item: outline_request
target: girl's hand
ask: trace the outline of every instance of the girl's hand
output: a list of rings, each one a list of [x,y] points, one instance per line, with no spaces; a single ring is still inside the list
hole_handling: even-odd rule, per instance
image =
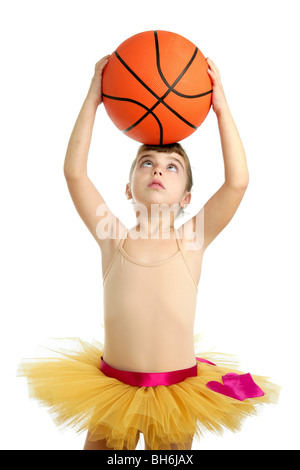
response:
[[[92,79],[90,87],[88,93],[87,98],[93,100],[96,104],[98,107],[102,102],[102,77],[103,71],[109,59],[110,55],[107,55],[97,62],[95,66],[95,73]]]
[[[211,59],[207,58],[207,63],[209,67],[207,71],[211,79],[213,88],[212,99],[212,104],[214,112],[218,115],[224,109],[229,107],[227,103],[222,85],[219,71],[216,66]]]

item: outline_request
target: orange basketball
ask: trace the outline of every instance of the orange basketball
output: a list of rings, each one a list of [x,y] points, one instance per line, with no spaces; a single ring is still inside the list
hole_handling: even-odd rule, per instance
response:
[[[102,89],[103,102],[107,113],[118,129],[133,139],[142,143],[156,145],[162,145],[177,142],[189,136],[199,127],[206,117],[211,107],[212,87],[211,80],[207,71],[208,67],[205,57],[195,45],[185,38],[175,33],[164,31],[150,31],[137,34],[124,41],[110,57],[103,74]]]

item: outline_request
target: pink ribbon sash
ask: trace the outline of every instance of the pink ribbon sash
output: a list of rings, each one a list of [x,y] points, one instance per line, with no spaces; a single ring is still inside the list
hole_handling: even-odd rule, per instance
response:
[[[129,385],[139,387],[152,387],[160,385],[168,386],[182,381],[189,377],[197,377],[197,363],[190,368],[165,372],[149,373],[121,370],[111,367],[103,360],[103,356],[101,356],[100,370],[108,377],[115,378]],[[229,373],[221,377],[223,382],[211,381],[206,384],[209,389],[217,393],[242,401],[248,398],[260,397],[265,394],[254,381],[250,373],[242,374]],[[196,361],[215,366],[215,364],[202,358],[196,357]]]
[[[101,360],[100,370],[106,375],[110,377],[115,378],[123,382],[133,386],[142,387],[150,387],[161,385],[167,386],[178,383],[184,380],[189,377],[193,377],[197,376],[197,364],[196,364],[190,368],[184,369],[165,372],[153,373],[136,372],[132,371],[127,371],[116,369],[110,366],[104,361],[102,355]]]

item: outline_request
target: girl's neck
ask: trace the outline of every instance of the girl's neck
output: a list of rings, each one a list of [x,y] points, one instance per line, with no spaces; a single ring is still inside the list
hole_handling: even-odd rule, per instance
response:
[[[143,234],[143,236],[147,236],[150,238],[154,236],[159,238],[164,233],[164,239],[166,239],[168,234],[171,236],[174,232],[174,225],[169,221],[171,220],[165,221],[161,220],[157,221],[153,220],[139,220],[137,225],[136,225],[135,229],[137,233]]]

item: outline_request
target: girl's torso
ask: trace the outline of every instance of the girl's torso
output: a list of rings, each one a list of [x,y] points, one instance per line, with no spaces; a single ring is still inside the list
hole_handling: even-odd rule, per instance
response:
[[[194,324],[198,284],[200,277],[203,253],[201,249],[186,249],[190,242],[176,229],[169,239],[132,239],[128,230],[123,226],[119,238],[107,240],[102,245],[102,261],[105,337],[103,359],[111,366],[119,369],[143,372],[163,372],[191,367],[195,364],[194,343]]]

